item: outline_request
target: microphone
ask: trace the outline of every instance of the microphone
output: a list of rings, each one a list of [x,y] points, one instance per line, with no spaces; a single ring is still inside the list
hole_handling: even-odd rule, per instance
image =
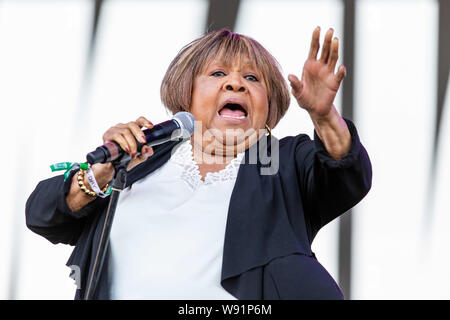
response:
[[[195,127],[195,118],[191,113],[185,112],[179,112],[174,115],[172,119],[155,125],[150,129],[143,130],[147,143],[141,143],[136,140],[137,148],[137,155],[139,155],[142,147],[145,145],[150,146],[155,146],[170,141],[174,141],[180,138],[188,138],[193,134]],[[86,159],[89,164],[90,164],[111,162],[120,158],[127,153],[115,142],[108,142],[87,154]]]

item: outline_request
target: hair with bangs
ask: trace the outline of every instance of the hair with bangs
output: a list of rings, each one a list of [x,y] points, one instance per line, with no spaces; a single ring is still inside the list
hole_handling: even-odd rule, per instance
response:
[[[226,64],[230,63],[236,58],[240,60],[246,58],[250,59],[262,74],[268,91],[269,109],[267,123],[270,128],[274,127],[284,115],[289,107],[290,97],[288,86],[281,73],[279,64],[276,60],[262,45],[252,38],[232,32],[226,29],[211,32],[193,41],[181,49],[169,66],[163,79],[160,90],[162,103],[174,114],[180,111],[189,111],[191,102],[194,81],[197,75],[214,59],[219,59]]]

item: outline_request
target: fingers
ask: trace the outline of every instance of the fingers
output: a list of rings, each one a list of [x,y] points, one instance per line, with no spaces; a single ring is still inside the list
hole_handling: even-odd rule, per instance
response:
[[[145,136],[143,132],[139,126],[134,122],[130,122],[128,123],[127,124],[127,129],[132,132],[131,133],[127,132],[124,135],[126,139],[131,152],[130,154],[133,159],[136,155],[138,150],[137,149],[137,145],[136,141],[137,141],[141,143],[145,143],[146,141]]]
[[[136,140],[141,143],[146,143],[146,141],[145,134],[141,128],[144,126],[140,125],[136,122],[129,122],[128,125],[129,128],[133,134]]]
[[[151,156],[153,155],[153,151],[152,147],[146,145],[142,146],[142,147],[140,155],[131,160],[127,168],[127,171],[129,171],[136,166],[145,161]]]
[[[339,41],[338,38],[334,38],[331,44],[330,57],[329,55],[328,63],[327,63],[329,68],[333,73],[335,69],[335,68],[338,58]]]
[[[152,147],[145,145],[144,145],[141,150],[141,155],[139,157],[140,160],[146,160],[148,157],[153,155],[153,151],[154,152]]]
[[[318,26],[313,32],[311,43],[309,55],[309,59],[314,59],[314,61],[317,57],[317,54],[319,50],[320,46],[319,37],[320,39],[320,27]]]
[[[338,70],[337,74],[335,76],[335,80],[339,83],[341,82],[346,75],[346,69],[344,65],[341,65]]]
[[[298,95],[300,94],[303,88],[303,84],[302,81],[299,80],[297,76],[291,74],[287,76],[290,83],[292,89],[292,93],[297,96]]]
[[[333,38],[334,30],[335,29],[331,28],[326,33],[322,49],[320,60],[320,62],[327,64],[327,65],[329,69],[330,70],[334,72],[338,58],[339,46],[339,39],[336,37]]]
[[[153,127],[153,123],[144,117],[142,116],[140,117],[136,120],[136,123],[141,127],[145,127],[149,128]]]
[[[111,128],[104,134],[103,138],[104,142],[113,141],[119,144],[120,147],[128,153],[129,153],[132,158],[136,157],[138,147],[137,142],[142,143],[146,143],[146,139],[142,127],[150,128],[154,126],[149,120],[144,117],[140,117],[135,121],[130,122],[126,124],[119,124]],[[151,155],[153,151],[150,147],[144,149],[144,146],[141,150],[141,154],[144,153]],[[147,149],[150,148],[151,150]]]
[[[327,63],[328,59],[330,55],[331,40],[333,36],[334,31],[331,27],[327,32],[325,36],[324,42],[321,54],[320,61],[323,63]]]
[[[334,30],[333,28],[330,28],[325,35],[323,46],[321,51],[321,55],[319,61],[328,65],[329,68],[334,71],[335,66],[338,59],[339,41],[337,37],[333,38]],[[313,32],[313,34],[309,56],[310,59],[316,59],[320,44],[319,40],[320,36],[320,27],[317,27]]]
[[[104,143],[113,141],[117,143],[124,150],[128,153],[131,153],[127,140],[125,137],[129,130],[126,129],[125,124],[117,124],[117,125],[111,128],[103,135],[103,139]]]

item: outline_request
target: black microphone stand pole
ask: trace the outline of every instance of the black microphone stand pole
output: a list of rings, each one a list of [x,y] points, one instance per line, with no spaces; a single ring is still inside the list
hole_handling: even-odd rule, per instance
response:
[[[104,262],[109,241],[109,237],[117,205],[121,191],[125,188],[127,176],[127,168],[131,158],[127,153],[124,156],[112,163],[115,169],[115,175],[112,184],[112,191],[109,197],[109,202],[104,223],[103,226],[98,248],[96,253],[92,271],[88,280],[87,289],[84,300],[92,300],[96,287],[98,283]]]

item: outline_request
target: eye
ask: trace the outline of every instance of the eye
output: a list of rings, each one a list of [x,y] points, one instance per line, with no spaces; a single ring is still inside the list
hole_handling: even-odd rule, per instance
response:
[[[222,71],[216,71],[212,73],[211,76],[217,77],[225,75],[226,74]]]
[[[246,75],[245,78],[250,81],[254,82],[258,82],[259,80],[253,75]]]

